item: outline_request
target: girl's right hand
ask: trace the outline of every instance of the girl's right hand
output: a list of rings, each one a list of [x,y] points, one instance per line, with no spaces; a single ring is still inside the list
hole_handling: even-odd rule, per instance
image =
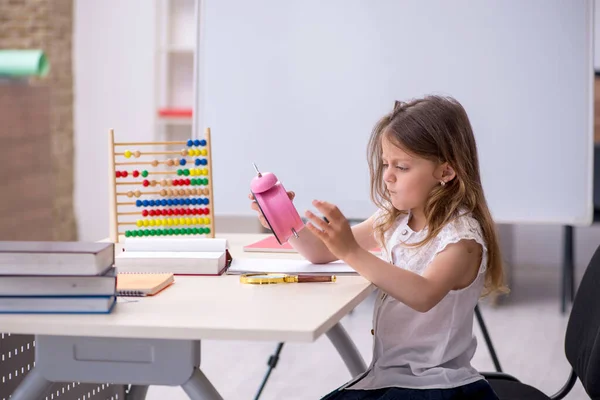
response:
[[[257,212],[259,220],[261,224],[264,228],[269,230],[271,229],[260,209],[251,192],[248,196],[248,197],[251,201],[252,199],[251,208]],[[289,198],[293,201],[295,197],[295,193],[292,191],[288,191],[287,193]]]

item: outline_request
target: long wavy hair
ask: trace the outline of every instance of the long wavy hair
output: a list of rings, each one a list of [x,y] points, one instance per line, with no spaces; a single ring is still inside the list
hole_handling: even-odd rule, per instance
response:
[[[416,156],[427,159],[439,164],[447,162],[454,170],[456,174],[455,178],[445,184],[433,187],[424,208],[428,229],[427,237],[416,245],[424,245],[436,237],[444,226],[459,215],[459,210],[465,210],[471,213],[481,226],[488,251],[488,257],[485,284],[483,296],[494,292],[508,292],[504,282],[503,264],[495,225],[487,204],[481,182],[476,143],[471,124],[465,110],[460,103],[451,97],[427,96],[407,102],[396,102],[393,111],[381,118],[375,126],[370,138],[367,155],[369,163],[371,183],[371,197],[374,203],[384,211],[383,218],[375,225],[375,234],[380,243],[384,243],[384,233],[389,229],[400,215],[406,214],[408,210],[398,210],[393,207],[383,179],[382,140],[384,136],[403,150]]]

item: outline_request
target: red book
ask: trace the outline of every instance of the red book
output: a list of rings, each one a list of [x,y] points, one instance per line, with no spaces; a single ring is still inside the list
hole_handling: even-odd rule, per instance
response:
[[[192,116],[192,108],[160,108],[158,111],[159,115],[163,117],[186,118],[191,118]]]
[[[243,250],[247,252],[271,252],[294,253],[298,252],[288,243],[283,244],[285,245],[280,245],[274,235],[268,237],[251,244],[244,246]]]

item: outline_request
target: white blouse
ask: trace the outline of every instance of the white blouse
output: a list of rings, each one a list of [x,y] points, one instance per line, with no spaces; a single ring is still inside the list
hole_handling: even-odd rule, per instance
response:
[[[478,344],[473,333],[474,310],[483,288],[487,263],[487,249],[480,225],[472,216],[463,213],[444,227],[436,237],[427,244],[420,247],[407,247],[402,244],[418,242],[427,236],[427,228],[416,233],[408,225],[410,214],[400,216],[385,236],[387,247],[386,260],[399,267],[421,275],[439,252],[443,251],[447,245],[466,239],[473,239],[483,247],[483,254],[478,275],[468,287],[451,291],[435,306],[426,313],[417,312],[379,289],[374,310],[373,323],[374,336],[372,361],[366,372],[348,383],[345,387],[353,389],[375,389],[389,387],[420,388],[450,388],[465,385],[483,378],[470,364]]]

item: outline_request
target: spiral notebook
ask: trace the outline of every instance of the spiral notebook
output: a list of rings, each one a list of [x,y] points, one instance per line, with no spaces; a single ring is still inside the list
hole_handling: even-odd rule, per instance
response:
[[[170,273],[117,273],[117,296],[134,296],[138,297],[151,296],[155,295],[170,286],[174,283],[174,274]]]

